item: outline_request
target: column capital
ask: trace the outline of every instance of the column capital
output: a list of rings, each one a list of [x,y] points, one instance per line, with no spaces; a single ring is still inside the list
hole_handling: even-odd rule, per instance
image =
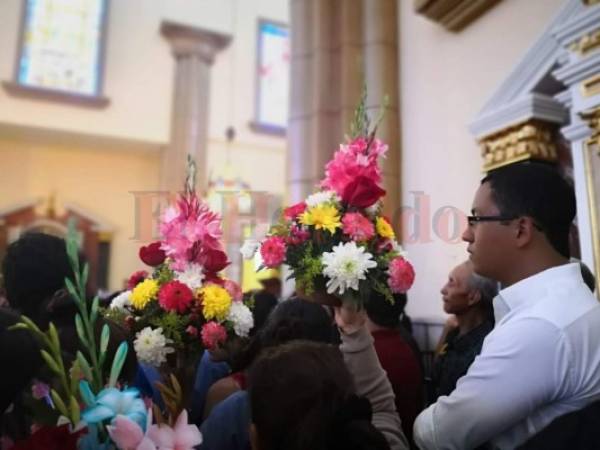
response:
[[[177,58],[189,56],[198,56],[208,64],[212,64],[217,53],[227,47],[230,43],[232,38],[228,35],[195,27],[171,21],[162,21],[160,30],[162,35],[169,41],[173,55]]]

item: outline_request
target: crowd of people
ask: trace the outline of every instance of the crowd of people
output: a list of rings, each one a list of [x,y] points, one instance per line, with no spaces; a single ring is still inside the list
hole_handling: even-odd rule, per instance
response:
[[[553,167],[538,163],[519,163],[489,172],[477,189],[463,239],[467,244],[468,258],[451,270],[441,289],[442,309],[449,315],[430,370],[425,367],[406,312],[407,294],[396,294],[393,302],[374,292],[363,309],[346,303],[335,307],[311,302],[295,297],[281,301],[281,283],[276,276],[263,280],[263,290],[254,293],[254,328],[249,338],[203,354],[197,369],[190,404],[190,419],[201,428],[204,450],[225,450],[442,449],[600,449],[600,352],[600,307],[594,295],[595,278],[583,264],[570,260],[569,235],[576,211],[573,189]],[[24,313],[43,329],[52,321],[56,326],[67,358],[77,353],[74,306],[64,288],[64,278],[72,275],[63,239],[43,234],[27,234],[9,246],[2,265],[3,290],[9,306],[0,309],[0,360],[4,369],[0,389],[1,433],[16,440],[29,432],[23,396],[34,378],[43,377],[42,360],[35,340],[24,331],[9,329]],[[154,389],[155,374],[146,373],[131,356],[126,365],[126,378],[153,399],[161,394]],[[110,324],[117,341],[130,339],[125,330]]]

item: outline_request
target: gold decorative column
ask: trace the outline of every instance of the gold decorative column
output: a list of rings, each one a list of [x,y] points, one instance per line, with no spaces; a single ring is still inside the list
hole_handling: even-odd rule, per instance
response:
[[[557,129],[556,125],[537,120],[530,120],[510,127],[482,138],[479,143],[484,161],[483,170],[485,172],[510,164],[529,159],[551,162],[557,162],[558,158],[554,137]]]
[[[199,169],[196,178],[197,186],[202,190],[206,189],[206,172],[210,79],[211,66],[217,53],[229,44],[231,37],[222,34],[172,22],[162,22],[161,33],[169,41],[173,55],[176,61],[170,144],[163,152],[161,168],[161,188],[171,191],[178,191],[183,188],[186,175],[187,159],[188,154],[193,156]]]

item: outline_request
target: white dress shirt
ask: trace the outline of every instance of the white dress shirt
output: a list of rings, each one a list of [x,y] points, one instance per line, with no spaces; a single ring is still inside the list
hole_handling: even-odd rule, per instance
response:
[[[579,263],[551,268],[503,289],[494,300],[495,328],[484,341],[481,353],[474,361],[466,375],[459,379],[456,389],[448,396],[443,396],[418,416],[414,425],[414,439],[422,450],[452,449],[469,450],[487,442],[500,449],[513,449],[541,430],[557,417],[578,409],[600,398],[600,305],[582,280]]]

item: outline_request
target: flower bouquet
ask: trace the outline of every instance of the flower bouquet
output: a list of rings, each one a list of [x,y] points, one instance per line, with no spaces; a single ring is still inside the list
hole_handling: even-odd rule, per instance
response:
[[[381,214],[382,200],[386,192],[382,187],[382,175],[378,160],[386,155],[387,145],[375,137],[376,126],[371,129],[364,105],[365,95],[356,111],[351,130],[351,135],[326,165],[324,179],[320,182],[319,190],[303,201],[285,209],[279,221],[271,227],[265,238],[257,247],[266,267],[275,267],[285,263],[291,270],[290,278],[295,279],[297,294],[327,304],[332,298],[361,305],[366,303],[374,290],[393,303],[393,294],[407,292],[414,280],[414,270],[398,242],[389,220]]]
[[[243,303],[241,288],[234,282],[218,275],[229,263],[220,240],[222,235],[220,216],[212,212],[207,205],[200,201],[193,189],[194,181],[189,179],[196,172],[190,159],[188,169],[188,179],[184,193],[180,195],[175,205],[167,208],[161,218],[160,226],[161,240],[141,248],[139,253],[141,261],[153,268],[152,274],[142,270],[133,274],[128,283],[128,290],[116,297],[105,314],[109,317],[123,321],[136,335],[134,346],[139,361],[157,367],[166,362],[169,354],[174,353],[177,357],[186,356],[183,366],[196,366],[190,363],[189,358],[195,359],[204,348],[212,349],[223,344],[230,337],[237,336],[245,339],[253,326],[253,318],[249,307]]]
[[[159,389],[165,400],[165,410],[145,402],[137,389],[120,384],[121,373],[128,351],[128,342],[121,342],[113,356],[109,354],[110,328],[106,322],[102,327],[99,339],[95,332],[99,313],[99,300],[97,296],[89,305],[85,295],[88,272],[88,264],[80,269],[75,229],[70,226],[67,242],[67,254],[75,275],[74,280],[65,279],[66,287],[80,312],[74,318],[81,349],[68,369],[64,359],[58,332],[54,324],[50,323],[47,331],[43,331],[31,320],[24,315],[18,324],[13,327],[29,330],[39,342],[42,357],[52,374],[50,385],[35,383],[32,390],[36,399],[54,413],[55,423],[36,427],[29,438],[15,443],[14,450],[44,449],[55,450],[104,450],[121,449],[156,450],[170,448],[191,450],[203,441],[197,426],[187,424],[187,413],[182,407],[181,387],[173,376],[168,384],[160,384]]]

